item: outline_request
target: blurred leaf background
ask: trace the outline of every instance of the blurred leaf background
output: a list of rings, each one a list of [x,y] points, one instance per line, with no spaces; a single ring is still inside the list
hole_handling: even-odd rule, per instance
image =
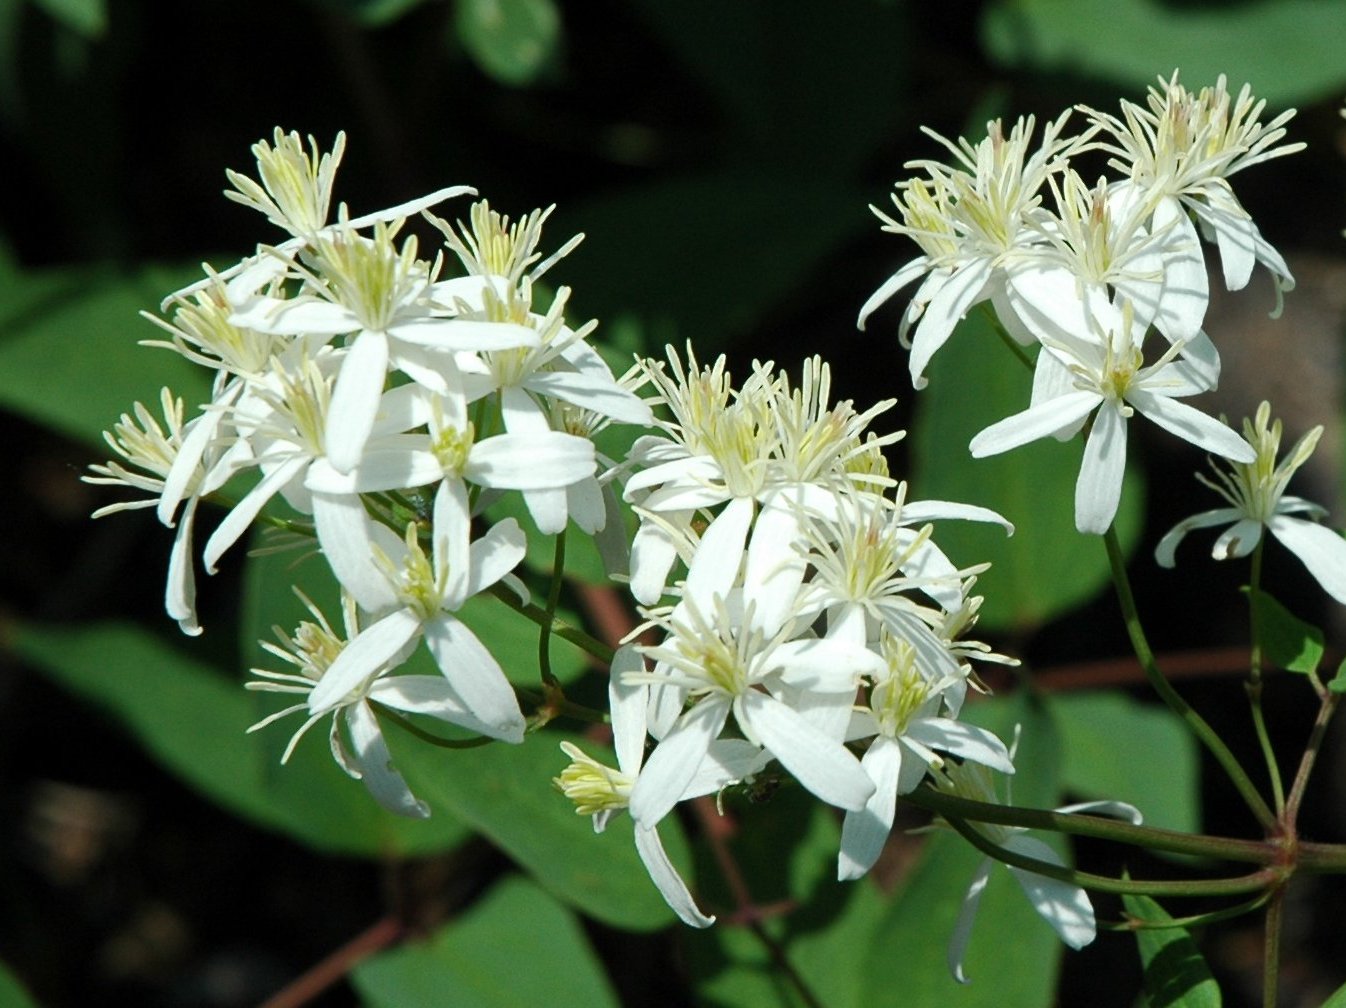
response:
[[[138,315],[211,262],[220,268],[272,237],[255,217],[219,196],[225,167],[252,171],[248,146],[278,125],[329,141],[341,129],[350,135],[337,195],[359,214],[447,184],[470,183],[511,216],[556,202],[550,246],[581,230],[587,241],[552,276],[574,288],[573,307],[626,355],[691,340],[703,361],[723,351],[740,373],[756,358],[793,368],[814,352],[831,361],[839,398],[900,400],[885,420],[912,430],[890,460],[915,495],[1000,507],[1020,531],[941,528],[936,536],[961,564],[991,559],[983,630],[1025,660],[1030,688],[1005,676],[972,715],[1006,734],[1025,725],[1015,799],[1049,806],[1065,796],[1135,800],[1161,825],[1244,830],[1166,715],[1128,690],[1088,690],[1132,681],[1107,662],[1127,649],[1106,598],[1103,550],[1069,528],[1078,447],[1046,444],[1007,459],[969,460],[970,434],[1027,402],[1026,381],[975,319],[937,357],[929,390],[915,398],[894,333],[901,300],[855,332],[857,307],[915,248],[879,232],[873,215],[910,159],[943,154],[918,128],[974,136],[993,116],[1051,116],[1080,101],[1109,109],[1177,66],[1194,88],[1224,72],[1279,107],[1301,106],[1291,131],[1311,152],[1239,177],[1236,187],[1269,239],[1309,272],[1305,301],[1319,324],[1266,338],[1317,340],[1273,359],[1305,358],[1327,377],[1314,419],[1340,431],[1341,226],[1346,217],[1337,104],[1346,85],[1346,6],[1326,0],[1024,0],[932,5],[893,0],[454,0],[212,0],[171,6],[143,0],[2,0],[0,7],[0,415],[8,450],[0,526],[0,837],[0,1004],[69,1005],[255,1005],[362,934],[406,939],[303,1004],[793,1005],[800,1002],[750,932],[733,921],[738,895],[716,860],[728,849],[768,927],[827,1005],[1131,1006],[1141,983],[1131,944],[1108,941],[1066,958],[1002,871],[991,883],[967,967],[974,984],[955,988],[944,970],[944,943],[978,857],[948,836],[897,836],[872,880],[840,887],[833,879],[838,819],[786,788],[764,804],[729,803],[726,836],[697,819],[665,824],[666,842],[723,922],[704,934],[680,929],[647,880],[621,824],[598,838],[547,783],[563,763],[551,731],[522,747],[441,752],[394,739],[409,776],[436,809],[429,823],[392,821],[334,768],[319,737],[278,768],[285,732],[242,733],[269,708],[238,687],[262,637],[299,617],[284,559],[235,560],[201,588],[205,637],[183,640],[158,609],[170,535],[143,512],[88,522],[107,497],[77,481],[83,466],[103,458],[101,431],[167,383],[192,404],[208,394],[203,378],[170,354],[135,345],[155,332]],[[1145,554],[1168,523],[1184,514],[1194,453],[1137,464],[1121,518],[1162,649],[1236,642],[1240,598],[1200,563],[1158,580]],[[533,633],[486,611],[481,625],[522,683],[532,678]],[[1300,986],[1340,984],[1342,959],[1317,954],[1322,919],[1304,914]],[[579,696],[601,697],[601,676],[558,644],[557,670]],[[1202,679],[1189,689],[1218,713],[1236,683]],[[1267,701],[1295,741],[1300,708],[1272,686]],[[1328,458],[1317,496],[1339,498],[1339,460]],[[1120,871],[1114,853],[1082,846],[1077,855],[1093,867]],[[1241,1004],[1239,971],[1216,955],[1232,1004]],[[1240,417],[1262,392],[1219,402]],[[1261,318],[1260,289],[1238,311]],[[1313,603],[1277,594],[1308,619]],[[586,594],[567,602],[584,619]]]

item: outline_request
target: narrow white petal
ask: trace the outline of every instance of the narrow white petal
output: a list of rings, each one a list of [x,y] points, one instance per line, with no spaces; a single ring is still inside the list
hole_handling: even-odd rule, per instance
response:
[[[1264,526],[1261,522],[1241,516],[1235,523],[1218,537],[1212,548],[1212,558],[1219,560],[1247,557],[1261,540]]]
[[[1202,512],[1185,519],[1174,526],[1162,537],[1155,550],[1155,559],[1159,565],[1168,568],[1174,567],[1176,562],[1175,553],[1177,547],[1185,536],[1192,531],[1238,521],[1243,515],[1238,509],[1227,507]]]
[[[1098,411],[1086,445],[1075,493],[1075,520],[1077,529],[1083,533],[1104,534],[1110,526],[1119,504],[1126,457],[1126,423],[1116,403],[1106,402]]]
[[[861,308],[857,320],[857,328],[863,332],[870,315],[899,291],[928,270],[931,262],[927,256],[921,256],[906,263],[880,285],[878,289],[869,297]]]
[[[198,636],[203,632],[197,618],[195,602],[195,582],[193,564],[192,536],[197,498],[190,498],[182,511],[170,554],[165,590],[165,610],[168,616],[177,621],[182,632],[189,636]]]
[[[334,387],[328,411],[325,438],[326,453],[331,463],[338,471],[348,472],[358,466],[375,420],[386,377],[388,358],[387,336],[381,332],[364,331],[359,334],[348,348]]]
[[[520,743],[523,739],[525,722],[513,689],[496,660],[466,625],[448,613],[442,613],[425,624],[425,641],[438,666],[473,715],[483,723],[489,735],[511,743]]]
[[[308,706],[311,712],[318,713],[340,705],[347,700],[350,693],[391,662],[421,632],[421,622],[408,610],[400,608],[359,632],[342,650],[309,695]]]
[[[974,437],[969,446],[972,455],[979,458],[1001,453],[1055,433],[1083,419],[1102,401],[1102,397],[1095,392],[1077,391],[1054,398],[997,422],[986,428]]]
[[[347,221],[346,227],[354,229],[362,228],[374,223],[410,216],[423,210],[460,195],[476,195],[477,191],[474,187],[463,185],[440,188],[427,194],[383,210],[378,211]]]
[[[1256,228],[1251,218],[1230,193],[1216,186],[1209,186],[1204,192],[1205,200],[1189,199],[1184,201],[1202,221],[1215,232],[1225,283],[1228,290],[1234,291],[1246,286],[1256,261]]]
[[[931,300],[917,329],[913,342],[909,365],[914,387],[919,389],[925,385],[924,371],[933,355],[948,339],[969,308],[981,298],[991,275],[992,267],[989,259],[978,259],[960,266],[945,282]]]
[[[1095,800],[1058,807],[1055,811],[1062,813],[1084,813],[1096,815],[1104,815],[1124,820],[1134,825],[1142,825],[1143,817],[1139,809],[1129,803],[1113,800]]]
[[[869,871],[881,853],[891,830],[895,811],[898,778],[902,761],[902,747],[892,739],[881,736],[875,739],[860,762],[876,789],[862,810],[846,812],[843,823],[838,860],[838,879],[843,881],[860,878]]]
[[[982,895],[987,885],[993,864],[992,859],[988,858],[981,862],[963,899],[950,941],[947,953],[947,962],[951,973],[959,983],[968,983],[969,979],[963,971],[963,962],[970,939],[972,928]]]
[[[744,596],[753,602],[752,625],[770,637],[795,613],[798,593],[804,577],[806,565],[804,554],[798,544],[800,529],[798,505],[784,494],[773,494],[763,505],[757,516],[747,550],[744,572]]]
[[[637,774],[643,761],[649,701],[649,686],[645,683],[628,683],[623,680],[625,673],[645,671],[645,660],[633,645],[628,644],[618,648],[610,665],[608,692],[610,716],[613,735],[613,746],[617,756],[619,770],[629,774]]]
[[[798,713],[774,698],[756,691],[747,691],[735,701],[735,711],[746,734],[755,735],[780,763],[795,776],[806,789],[828,803],[850,811],[862,810],[875,789],[858,761],[840,742],[821,733]]]
[[[441,605],[450,610],[456,610],[474,593],[470,586],[473,565],[470,546],[471,522],[467,488],[460,478],[444,478],[436,489],[433,505],[431,537],[434,569],[443,586]]]
[[[528,511],[539,532],[545,535],[557,535],[566,528],[569,517],[567,509],[567,493],[564,489],[521,490]]]
[[[684,588],[684,598],[696,604],[703,614],[710,614],[713,597],[727,598],[735,580],[744,555],[747,535],[755,510],[755,502],[750,498],[738,498],[731,501],[706,529],[690,564]]]
[[[581,372],[551,371],[532,374],[524,384],[529,390],[553,399],[559,399],[579,407],[624,423],[648,426],[653,423],[653,415],[648,405],[638,396],[617,384],[611,377],[604,378]]]
[[[345,714],[354,751],[354,761],[361,772],[361,779],[370,793],[382,807],[396,814],[413,818],[427,818],[431,815],[428,805],[415,797],[399,772],[393,766],[391,756],[374,715],[366,703],[361,702],[347,708]]]
[[[262,509],[275,493],[292,480],[310,460],[304,456],[297,456],[283,462],[268,473],[233,507],[208,539],[203,551],[203,565],[207,573],[215,574],[217,563],[224,553],[250,526]]]
[[[1009,870],[1019,883],[1034,910],[1054,929],[1065,944],[1074,949],[1080,949],[1094,940],[1096,933],[1095,915],[1087,894],[1081,887],[1010,866]],[[1017,853],[1060,865],[1060,859],[1050,847],[1038,840],[1021,834],[1013,834],[1006,839],[1004,846]]]
[[[1009,753],[1002,740],[989,731],[962,722],[944,718],[926,718],[913,721],[908,727],[907,736],[913,740],[931,748],[941,750],[1010,774],[1014,773],[1014,767]]]
[[[644,828],[636,823],[634,833],[637,851],[652,880],[670,907],[684,923],[692,927],[703,928],[711,926],[715,920],[715,916],[707,916],[700,911],[681,877],[669,859],[655,828]]]
[[[998,524],[1011,536],[1014,531],[1014,525],[997,512],[991,509],[979,506],[938,500],[906,502],[902,507],[901,516],[903,524],[920,525],[932,520],[955,520],[972,521]]]
[[[314,493],[313,498],[315,526],[320,548],[338,581],[366,612],[380,612],[398,604],[397,593],[373,561],[374,537],[360,497],[353,495],[331,495]]]
[[[1254,449],[1235,431],[1191,406],[1144,389],[1132,389],[1127,396],[1127,401],[1158,426],[1199,447],[1237,462],[1253,462],[1256,456]]]
[[[1337,531],[1316,523],[1277,514],[1270,519],[1269,526],[1274,536],[1297,556],[1326,592],[1339,602],[1346,604],[1346,542]]]
[[[686,790],[706,755],[710,745],[724,726],[730,707],[729,699],[714,696],[703,700],[682,714],[672,729],[654,749],[634,785],[630,797],[629,812],[639,827],[652,828],[672,810]]]
[[[594,474],[596,466],[593,444],[587,439],[560,432],[551,431],[537,434],[503,434],[487,438],[473,445],[463,475],[472,482],[492,488],[530,490],[563,488]]]
[[[404,321],[397,324],[392,334],[415,345],[447,351],[490,351],[539,346],[540,340],[537,331],[528,326],[510,322],[499,322],[453,318],[436,318],[427,316],[420,319]]]
[[[526,551],[526,536],[516,521],[510,517],[491,527],[485,534],[471,544],[470,576],[468,580],[466,597],[470,597],[493,585],[516,567],[523,558]]]

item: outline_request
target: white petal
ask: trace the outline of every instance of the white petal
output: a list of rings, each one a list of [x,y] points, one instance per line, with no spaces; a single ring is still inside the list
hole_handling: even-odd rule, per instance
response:
[[[556,535],[566,528],[569,517],[567,509],[567,492],[563,489],[521,490],[526,505],[535,525],[543,535]]]
[[[354,229],[362,228],[374,223],[393,220],[412,215],[446,200],[461,195],[476,195],[477,191],[474,187],[463,185],[440,188],[427,194],[383,210],[378,211],[347,221],[345,226]]]
[[[647,733],[647,717],[649,702],[649,685],[644,683],[629,683],[622,681],[625,673],[645,671],[645,661],[634,645],[628,644],[618,648],[610,665],[609,684],[608,689],[610,717],[613,735],[613,746],[617,756],[619,770],[629,774],[636,774],[642,764]]]
[[[1270,519],[1269,526],[1276,538],[1300,559],[1326,592],[1339,602],[1346,604],[1346,540],[1334,530],[1316,523],[1277,514]]]
[[[516,323],[452,318],[427,317],[399,322],[390,334],[417,345],[448,351],[490,351],[539,346],[540,340],[537,331],[528,326]]]
[[[1228,507],[1211,510],[1194,515],[1173,526],[1161,539],[1155,550],[1155,559],[1158,564],[1167,568],[1174,568],[1176,561],[1175,556],[1176,548],[1189,532],[1196,530],[1238,521],[1243,515],[1238,509]]]
[[[318,713],[341,705],[351,692],[393,660],[421,631],[420,620],[407,609],[399,609],[359,632],[342,650],[308,696],[308,707],[311,712]]]
[[[1186,404],[1146,390],[1133,388],[1127,395],[1127,401],[1157,425],[1199,447],[1237,462],[1253,462],[1257,453],[1242,437],[1227,426]]]
[[[637,851],[652,880],[670,907],[686,925],[699,928],[708,927],[714,923],[716,917],[705,915],[700,911],[682,879],[668,858],[656,829],[652,828],[647,829],[635,824],[634,835]]]
[[[1081,887],[1009,866],[1009,870],[1019,883],[1036,912],[1051,925],[1065,944],[1074,949],[1079,949],[1093,941],[1096,934],[1095,915],[1087,894]],[[1017,853],[1040,860],[1060,865],[1060,857],[1043,842],[1021,834],[1012,834],[1006,840],[1003,846]]]
[[[707,752],[712,741],[724,726],[730,706],[727,698],[715,696],[703,700],[682,714],[672,729],[654,749],[631,791],[629,810],[639,827],[652,828],[671,811],[686,790]]]
[[[197,636],[203,633],[197,618],[195,602],[195,582],[193,565],[192,532],[197,501],[194,497],[188,499],[181,515],[170,554],[165,590],[165,611],[168,616],[177,621],[182,632],[190,636]]]
[[[1196,227],[1175,199],[1160,200],[1154,211],[1153,228],[1157,234],[1164,227],[1170,228],[1163,243],[1162,258],[1163,287],[1158,311],[1153,320],[1156,327],[1171,343],[1194,335],[1201,327],[1209,303],[1209,281]]]
[[[716,597],[727,598],[735,580],[744,555],[747,533],[755,511],[755,502],[750,498],[738,498],[730,502],[705,530],[690,565],[684,588],[684,599],[696,604],[703,614],[712,613],[712,600]]]
[[[798,593],[804,577],[806,565],[804,554],[797,543],[800,535],[798,506],[783,494],[773,494],[763,505],[757,516],[747,550],[743,586],[745,598],[752,600],[752,625],[768,636],[774,634],[795,612]]]
[[[857,320],[857,328],[863,332],[870,314],[887,301],[901,289],[920,276],[931,266],[928,256],[921,256],[905,264],[880,285],[878,289],[869,297],[860,310]]]
[[[747,691],[735,701],[735,712],[746,734],[757,737],[765,747],[808,790],[828,803],[850,811],[862,810],[875,789],[859,762],[840,742],[824,735],[807,722],[801,715],[774,698],[756,691]]]
[[[374,540],[369,521],[360,498],[354,495],[330,495],[314,493],[313,498],[315,526],[319,545],[329,566],[343,588],[352,595],[361,608],[368,612],[379,612],[398,605],[398,596],[372,558]]]
[[[1103,399],[1098,393],[1078,391],[1054,398],[997,422],[986,428],[974,437],[969,446],[972,455],[979,458],[1001,453],[1046,436],[1050,436],[1087,416]]]
[[[524,384],[530,391],[563,401],[624,423],[648,426],[653,423],[653,415],[648,405],[638,396],[617,384],[614,379],[578,372],[553,371],[534,373]]]
[[[907,737],[928,747],[941,750],[1010,774],[1015,772],[1009,753],[1002,740],[987,730],[946,718],[925,718],[913,721],[908,727]]]
[[[1234,291],[1246,286],[1256,261],[1256,228],[1251,218],[1226,189],[1213,185],[1204,189],[1205,200],[1189,199],[1184,201],[1202,221],[1214,230],[1220,254],[1225,283],[1228,290]]]
[[[1076,528],[1083,533],[1104,534],[1110,526],[1119,504],[1126,457],[1126,422],[1116,404],[1108,401],[1099,409],[1087,442],[1076,486],[1075,505]]]
[[[364,331],[359,334],[348,348],[334,387],[328,411],[325,438],[326,453],[331,463],[338,471],[349,472],[359,463],[377,415],[380,398],[383,392],[388,360],[387,337],[381,332]]]
[[[914,387],[919,389],[925,386],[924,371],[933,355],[947,340],[970,307],[981,298],[991,274],[992,267],[989,259],[977,259],[960,266],[945,282],[931,300],[917,329],[913,342],[909,365]]]
[[[442,584],[441,606],[451,611],[460,607],[467,598],[475,593],[470,586],[474,564],[470,546],[471,524],[467,487],[461,479],[444,478],[436,489],[433,505],[431,538],[434,569]]]
[[[361,779],[371,794],[382,807],[396,814],[414,818],[429,818],[430,808],[415,797],[401,775],[392,764],[391,756],[373,713],[366,703],[357,703],[346,709],[346,718],[354,751],[354,761],[361,772]]]
[[[473,715],[483,723],[488,735],[512,743],[523,742],[525,722],[512,687],[494,658],[466,625],[448,613],[442,613],[425,624],[425,641],[438,666]]]
[[[881,853],[891,830],[895,811],[898,777],[902,761],[902,747],[892,739],[881,736],[875,739],[860,762],[876,789],[862,810],[846,812],[843,823],[838,860],[838,880],[860,879],[872,867]]]
[[[982,895],[987,885],[991,869],[994,863],[991,858],[982,861],[963,899],[950,941],[947,956],[948,965],[951,973],[959,983],[968,983],[969,979],[964,973],[962,964],[970,940],[972,927]]]
[[[203,566],[208,573],[216,573],[216,565],[223,554],[250,526],[265,505],[277,491],[295,477],[309,460],[304,456],[298,456],[287,460],[274,468],[233,507],[209,538],[203,551]]]
[[[1059,807],[1055,811],[1062,813],[1084,813],[1098,815],[1104,815],[1128,821],[1133,825],[1142,825],[1143,817],[1139,809],[1129,803],[1113,800],[1096,800],[1071,804]]]
[[[1247,557],[1261,540],[1264,526],[1261,522],[1241,516],[1235,523],[1218,537],[1212,548],[1212,558],[1219,560]]]
[[[527,490],[563,488],[594,474],[596,465],[593,444],[587,439],[560,432],[551,431],[537,434],[503,434],[487,438],[473,445],[462,475],[470,481],[487,487]]]

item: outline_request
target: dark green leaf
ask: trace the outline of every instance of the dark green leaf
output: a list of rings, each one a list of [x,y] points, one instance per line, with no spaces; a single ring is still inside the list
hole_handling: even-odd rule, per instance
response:
[[[413,8],[423,4],[426,0],[311,0],[367,26],[374,27],[392,22]]]
[[[0,1005],[4,1008],[39,1008],[38,1004],[28,993],[6,965],[0,962]]]
[[[1222,1002],[1219,989],[1197,947],[1185,930],[1178,927],[1166,928],[1138,928],[1135,932],[1144,971],[1144,985],[1150,1008],[1219,1008]],[[1172,919],[1157,902],[1143,895],[1125,895],[1123,900],[1127,914],[1145,921],[1160,922]]]
[[[561,21],[553,0],[457,0],[457,35],[473,59],[484,72],[504,84],[519,86],[531,83],[548,63],[556,49],[561,31]]]
[[[49,15],[69,29],[87,38],[97,38],[103,35],[107,26],[106,0],[32,0],[36,5],[44,9]]]
[[[1277,107],[1312,101],[1340,92],[1346,76],[1340,56],[1340,40],[1346,36],[1346,6],[1314,0],[1250,0],[1232,5],[1177,4],[1146,0],[999,0],[987,8],[980,33],[987,50],[1003,65],[1055,72],[1063,71],[1098,76],[1136,89],[1130,100],[1141,101],[1143,87],[1181,67],[1183,83],[1194,90],[1214,82],[1220,73],[1231,73],[1230,90],[1235,91],[1248,79],[1258,95]]]
[[[495,885],[467,914],[443,927],[427,941],[387,951],[357,966],[351,975],[354,985],[369,1008],[408,1008],[412,1006],[451,1005],[455,1008],[516,1008],[523,1005],[585,1006],[589,1008],[617,1008],[618,1002],[583,931],[573,915],[530,881],[510,876]]]
[[[1267,593],[1245,588],[1252,602],[1256,603],[1253,610],[1256,622],[1255,628],[1265,656],[1271,663],[1286,670],[1308,674],[1316,671],[1324,653],[1324,636],[1320,629],[1299,619]]]
[[[1332,691],[1338,693],[1346,693],[1346,659],[1339,666],[1332,680],[1327,684],[1327,688]]]
[[[611,925],[636,930],[648,930],[666,925],[674,919],[636,854],[629,817],[618,816],[603,834],[594,834],[589,817],[577,815],[573,806],[550,783],[568,763],[558,744],[566,738],[596,758],[615,767],[615,757],[577,735],[548,731],[529,735],[521,746],[498,745],[455,751],[440,759],[423,758],[424,744],[391,734],[389,742],[413,789],[436,809],[442,808],[486,835],[527,870],[549,892],[582,911]],[[676,820],[671,816],[660,825],[660,834],[674,863],[684,868],[689,862],[686,845]]]
[[[462,841],[466,831],[444,810],[424,822],[402,819],[382,810],[359,783],[346,777],[333,763],[325,742],[326,726],[316,726],[286,767],[279,766],[269,743],[245,730],[265,713],[239,685],[192,660],[139,629],[124,623],[79,627],[17,626],[10,642],[15,651],[84,699],[110,710],[164,766],[193,787],[236,814],[285,833],[319,850],[374,856],[436,852]],[[285,725],[270,729],[288,738]],[[281,706],[272,700],[266,711]]]
[[[144,401],[157,414],[159,389],[166,384],[185,400],[189,417],[209,395],[210,374],[170,351],[139,346],[137,340],[161,337],[162,332],[138,316],[139,310],[156,307],[163,295],[188,283],[195,275],[186,270],[153,268],[130,274],[102,268],[77,268],[23,272],[0,268],[0,405],[104,449],[101,434],[137,401]]]
[[[1074,492],[1083,450],[1079,437],[1063,445],[1048,438],[991,458],[972,459],[967,448],[973,436],[989,425],[1028,407],[1031,374],[1002,344],[984,315],[978,310],[962,323],[931,363],[929,386],[919,393],[913,431],[913,490],[915,499],[939,499],[980,505],[997,510],[1017,527],[1009,539],[999,527],[952,521],[937,523],[933,538],[959,566],[991,561],[992,569],[978,579],[977,592],[985,595],[981,625],[991,629],[1025,631],[1061,615],[1094,596],[1110,581],[1109,565],[1101,538],[1075,532]],[[1128,469],[1116,524],[1123,547],[1128,553],[1138,540],[1143,494],[1139,471]]]
[[[1346,984],[1339,988],[1323,1003],[1322,1008],[1346,1008]]]
[[[1127,801],[1142,810],[1147,825],[1194,833],[1199,827],[1198,762],[1195,741],[1175,715],[1165,707],[1142,703],[1116,692],[1083,692],[1049,696],[1047,702],[1063,741],[1062,781],[1067,792],[1082,799]]]

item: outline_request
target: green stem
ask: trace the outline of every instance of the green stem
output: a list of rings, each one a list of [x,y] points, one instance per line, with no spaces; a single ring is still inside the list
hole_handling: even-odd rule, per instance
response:
[[[1335,692],[1327,692],[1323,697],[1303,755],[1289,794],[1283,813],[1283,819],[1287,833],[1293,836],[1296,832],[1297,814],[1328,725],[1342,696]]]
[[[973,825],[957,817],[945,816],[946,821],[966,839],[985,854],[1008,865],[1066,883],[1101,892],[1174,897],[1199,897],[1229,895],[1261,891],[1282,881],[1283,872],[1276,868],[1266,867],[1245,875],[1219,879],[1147,881],[1115,878],[1080,871],[1018,853],[1001,846],[985,836]]]
[[[1104,538],[1120,607],[1134,651],[1150,684],[1164,701],[1186,724],[1221,766],[1263,828],[1269,835],[1279,833],[1279,822],[1236,758],[1215,731],[1177,692],[1160,672],[1142,626],[1130,585],[1120,544],[1114,527],[1109,527]]]
[[[1162,930],[1177,928],[1189,929],[1239,917],[1259,909],[1271,898],[1271,892],[1262,892],[1252,899],[1217,911],[1161,920],[1149,920],[1131,917],[1124,921],[1116,923],[1100,923],[1099,928],[1117,931]]]
[[[1272,895],[1267,910],[1265,922],[1264,945],[1263,1008],[1276,1008],[1278,987],[1279,961],[1279,950],[1282,927],[1284,900],[1284,887],[1278,887]]]
[[[550,642],[563,579],[565,556],[566,530],[562,529],[556,536],[551,584],[549,590],[543,621],[539,624],[540,628],[538,651],[539,671],[544,690],[559,689],[559,683],[551,669],[550,656]]]
[[[1263,652],[1260,633],[1261,619],[1260,586],[1264,538],[1261,537],[1253,553],[1251,563],[1249,599],[1251,623],[1250,637],[1251,641],[1249,680],[1245,686],[1256,737],[1265,762],[1270,780],[1275,808],[1278,816],[1285,810],[1285,800],[1282,776],[1266,725],[1262,703],[1263,685],[1262,674]]]
[[[1264,865],[1277,862],[1280,850],[1279,845],[1267,842],[1197,835],[1137,825],[1104,817],[1036,809],[978,801],[940,791],[926,784],[901,797],[907,802],[946,816],[954,816],[966,820],[1039,829],[1112,841],[1152,850]]]
[[[486,590],[492,595],[539,626],[550,625],[550,633],[576,646],[602,664],[611,664],[614,650],[583,631],[553,616],[549,619],[546,610],[530,602],[524,602],[505,584],[498,582]]]

